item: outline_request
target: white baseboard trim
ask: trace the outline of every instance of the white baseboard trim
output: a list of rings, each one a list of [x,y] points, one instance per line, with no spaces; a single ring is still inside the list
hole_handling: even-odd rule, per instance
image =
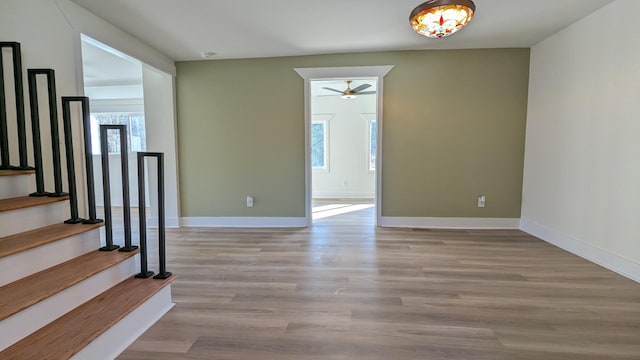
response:
[[[640,283],[640,263],[636,262],[587,243],[578,239],[573,238],[526,219],[521,219],[520,226],[521,230],[565,250],[635,281]]]
[[[518,229],[520,224],[520,219],[516,218],[464,218],[442,217],[396,217],[382,216],[377,225],[381,227],[427,228],[446,229]]]
[[[303,217],[181,217],[180,221],[181,227],[222,227],[253,228],[292,227],[307,227],[307,220]]]

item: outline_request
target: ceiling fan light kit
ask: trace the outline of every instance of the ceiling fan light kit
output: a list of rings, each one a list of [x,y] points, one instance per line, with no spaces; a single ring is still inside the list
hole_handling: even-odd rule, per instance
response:
[[[426,37],[435,39],[449,36],[460,30],[468,24],[474,16],[475,10],[475,4],[470,0],[430,0],[416,7],[410,14],[410,23],[412,27],[417,33]]]

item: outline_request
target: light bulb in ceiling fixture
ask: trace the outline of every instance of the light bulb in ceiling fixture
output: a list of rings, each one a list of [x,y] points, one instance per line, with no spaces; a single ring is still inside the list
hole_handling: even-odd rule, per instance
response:
[[[341,96],[342,99],[353,99],[357,98],[357,96],[353,94],[346,94]]]

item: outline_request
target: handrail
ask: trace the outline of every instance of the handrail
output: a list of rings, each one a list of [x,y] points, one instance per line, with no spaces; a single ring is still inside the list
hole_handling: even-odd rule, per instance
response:
[[[165,214],[164,181],[164,153],[158,152],[137,152],[138,185],[140,239],[141,272],[134,277],[140,278],[147,278],[155,274],[148,270],[147,258],[146,213],[145,205],[146,201],[145,196],[145,172],[144,167],[145,161],[145,157],[155,157],[157,161],[158,204],[158,224],[159,272],[153,279],[168,279],[173,273],[166,271],[166,237]]]

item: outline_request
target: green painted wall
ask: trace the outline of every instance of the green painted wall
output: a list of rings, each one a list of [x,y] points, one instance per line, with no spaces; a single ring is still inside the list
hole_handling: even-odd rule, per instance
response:
[[[267,216],[304,217],[304,113],[303,80],[292,68],[301,67],[396,65],[384,81],[382,216],[434,217],[520,217],[529,61],[529,49],[488,49],[484,50],[420,51],[385,52],[236,60],[177,62],[178,137],[182,216]],[[478,195],[487,195],[487,207],[481,210],[475,206]],[[244,202],[247,194],[255,196],[255,208],[246,208]]]

